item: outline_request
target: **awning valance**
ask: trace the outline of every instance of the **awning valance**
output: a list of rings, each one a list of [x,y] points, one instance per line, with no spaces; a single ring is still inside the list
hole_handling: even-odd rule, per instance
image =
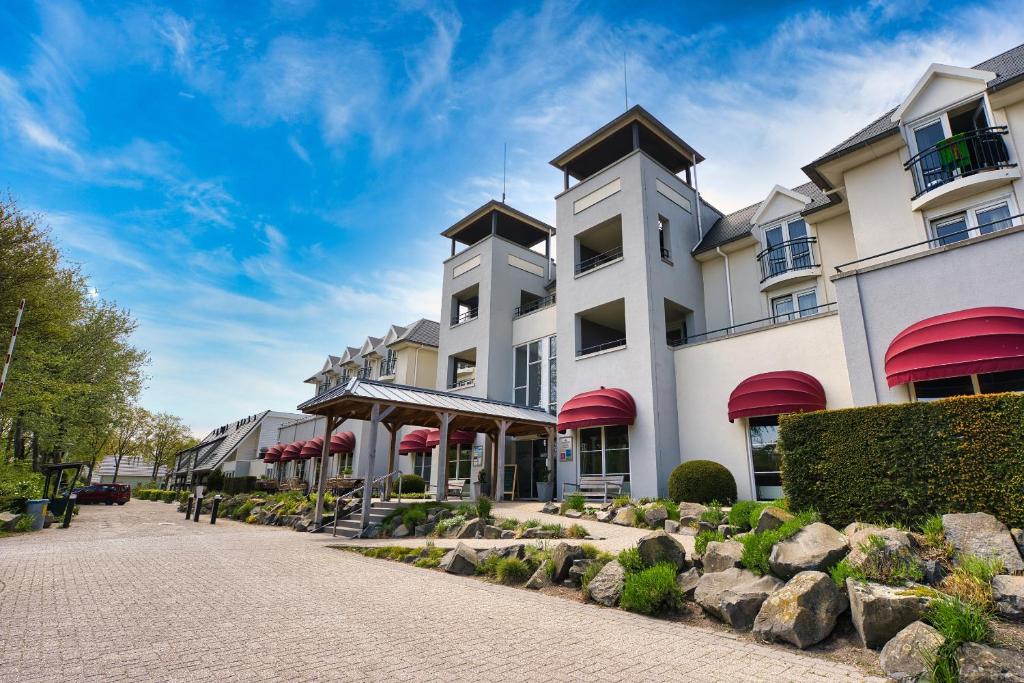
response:
[[[304,440],[299,440],[290,443],[283,448],[279,461],[283,463],[293,460],[298,459],[301,449],[305,442]]]
[[[475,432],[458,430],[454,430],[448,432],[448,438],[449,444],[471,445],[475,442],[477,434]],[[426,437],[425,444],[428,450],[440,445],[440,430],[430,430]]]
[[[264,456],[264,464],[271,464],[276,462],[280,459],[281,453],[284,447],[284,444],[277,444],[268,448]]]
[[[355,436],[353,432],[349,431],[345,431],[336,433],[332,435],[329,450],[331,454],[349,454],[354,453],[355,447]]]
[[[825,392],[821,384],[815,377],[801,371],[777,371],[754,375],[744,380],[731,392],[728,403],[728,417],[730,422],[739,417],[752,417],[778,415],[797,412],[805,412],[824,409],[826,405]]]
[[[907,328],[894,338],[885,355],[885,371],[889,387],[909,382],[995,372],[1024,369],[1024,310],[1008,307],[979,307],[940,315],[924,319]]]
[[[557,430],[562,431],[586,427],[624,425],[632,425],[636,416],[636,407],[632,396],[622,388],[603,388],[578,394],[564,404],[558,415]]]
[[[431,449],[426,445],[427,438],[431,430],[427,429],[419,429],[411,432],[404,436],[400,443],[398,452],[402,455],[427,452]]]
[[[305,441],[298,456],[303,459],[308,459],[321,456],[323,447],[323,437],[315,437],[312,439]]]

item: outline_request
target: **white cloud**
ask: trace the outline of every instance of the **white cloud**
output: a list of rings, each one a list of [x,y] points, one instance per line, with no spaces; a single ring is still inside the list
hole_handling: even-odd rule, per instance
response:
[[[312,165],[309,153],[303,145],[298,140],[294,135],[288,135],[287,140],[289,146],[298,158],[308,165]]]

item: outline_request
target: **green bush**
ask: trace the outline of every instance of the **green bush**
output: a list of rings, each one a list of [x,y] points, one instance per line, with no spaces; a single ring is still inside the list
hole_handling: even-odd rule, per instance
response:
[[[486,558],[478,563],[475,569],[476,574],[493,578],[496,576],[499,563],[504,559],[499,555],[494,554],[486,556]]]
[[[214,470],[209,472],[204,483],[207,492],[221,491],[223,490],[225,478],[223,474],[220,470]]]
[[[721,503],[716,499],[709,503],[706,510],[699,515],[699,520],[716,526],[720,525],[726,521],[726,516],[723,511]]]
[[[29,515],[24,515],[19,518],[15,524],[14,529],[15,532],[22,533],[33,531],[34,517]]]
[[[488,496],[480,496],[478,499],[476,508],[478,517],[482,520],[489,520],[493,502]]]
[[[175,491],[169,490],[167,491],[161,491],[160,494],[161,500],[166,503],[173,503],[177,499],[177,495]]]
[[[787,521],[777,528],[759,533],[748,534],[739,539],[743,546],[741,558],[741,563],[745,568],[758,575],[770,574],[769,557],[774,545],[789,538],[797,533],[805,526],[815,521],[818,517],[812,512],[798,513],[793,519]]]
[[[565,537],[567,538],[580,539],[585,538],[590,535],[586,528],[579,524],[573,524],[565,530]]]
[[[561,512],[563,515],[566,511],[573,510],[580,512],[584,512],[586,499],[581,493],[573,493],[567,496],[566,496],[561,506]]]
[[[671,563],[661,563],[636,573],[627,575],[620,599],[620,605],[623,609],[644,614],[653,614],[677,609],[682,603],[682,593],[676,582],[676,569]]]
[[[640,554],[638,548],[633,547],[621,550],[617,558],[620,564],[627,574],[638,573],[646,569],[647,565]]]
[[[512,585],[524,583],[530,578],[532,572],[527,564],[521,559],[514,557],[500,559],[496,569],[496,578],[501,584]]]
[[[723,542],[725,538],[724,534],[719,530],[712,531],[704,529],[698,532],[695,538],[694,549],[695,553],[702,555],[706,550],[708,543],[713,542]]]
[[[895,511],[907,525],[933,514],[954,511],[990,513],[1009,526],[1024,526],[1024,457],[1024,394],[994,394],[952,398],[939,401],[884,405],[782,416],[778,448],[782,456],[782,480],[788,498],[796,509],[816,508],[827,523],[840,527],[854,521],[875,522]]]
[[[736,501],[732,506],[728,515],[728,521],[730,525],[738,527],[744,530],[748,530],[756,526],[756,521],[753,525],[751,521],[756,515],[759,516],[761,510],[768,505],[751,500]]]
[[[729,470],[719,463],[707,460],[693,460],[678,465],[671,473],[668,484],[669,496],[675,503],[684,502],[709,503],[716,500],[728,503],[735,500],[738,494],[735,481]]]
[[[15,513],[24,512],[26,500],[39,498],[42,494],[43,484],[43,476],[32,471],[30,463],[23,461],[6,462],[5,459],[0,459],[0,511],[9,511]]]
[[[403,495],[410,493],[424,493],[426,489],[426,482],[421,476],[414,474],[403,474],[401,477],[401,490]]]
[[[423,506],[417,505],[402,510],[401,515],[402,522],[410,532],[414,531],[415,527],[424,524],[427,519],[427,512]]]
[[[248,493],[254,491],[257,478],[254,476],[247,476],[243,477],[228,477],[223,479],[222,490],[224,493],[231,494]]]
[[[991,641],[992,633],[989,612],[981,607],[950,597],[944,596],[930,602],[924,620],[938,630],[945,640],[938,650],[930,665],[932,682],[955,683],[959,678],[956,652],[965,642],[987,643]]]

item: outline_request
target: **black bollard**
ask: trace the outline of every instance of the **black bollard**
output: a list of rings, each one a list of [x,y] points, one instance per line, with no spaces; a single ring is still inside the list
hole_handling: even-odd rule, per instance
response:
[[[78,494],[72,493],[66,498],[65,504],[64,517],[63,516],[62,528],[66,529],[70,525]]]
[[[218,494],[214,498],[212,506],[211,517],[210,524],[212,525],[216,523],[218,512],[219,505],[222,499],[222,496]]]
[[[187,505],[185,513],[186,521],[191,517],[193,507],[193,502],[194,496],[190,494],[187,500]]]
[[[193,520],[193,522],[198,522],[200,515],[203,498],[204,497],[200,496],[196,498]]]

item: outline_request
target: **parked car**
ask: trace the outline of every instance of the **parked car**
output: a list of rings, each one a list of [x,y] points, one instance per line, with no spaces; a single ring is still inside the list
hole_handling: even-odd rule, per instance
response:
[[[104,503],[108,505],[118,504],[123,505],[131,499],[131,488],[129,484],[119,483],[100,483],[74,489],[79,504],[93,504]]]

